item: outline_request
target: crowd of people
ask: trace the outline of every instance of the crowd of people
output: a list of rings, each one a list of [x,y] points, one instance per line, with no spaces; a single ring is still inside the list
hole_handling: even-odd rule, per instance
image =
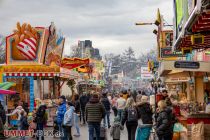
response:
[[[61,134],[61,140],[71,140],[75,137],[80,137],[81,134],[80,129],[80,123],[88,126],[89,140],[101,140],[106,139],[107,129],[110,129],[110,135],[113,140],[120,140],[121,136],[121,132],[124,128],[124,124],[127,128],[128,140],[148,140],[151,132],[152,128],[154,128],[159,140],[172,140],[173,134],[173,126],[176,121],[175,115],[173,113],[173,109],[172,104],[169,97],[167,97],[167,91],[163,91],[162,97],[158,103],[157,108],[150,105],[149,100],[149,96],[145,95],[145,93],[140,91],[135,93],[135,94],[130,91],[123,91],[117,94],[113,94],[105,92],[101,93],[96,93],[88,94],[86,93],[76,94],[73,99],[75,100],[68,101],[64,95],[59,97],[59,102],[57,107],[56,116],[54,122],[58,128],[57,132]],[[47,118],[46,105],[42,105],[38,107],[38,109],[33,111],[33,120],[30,124],[27,119],[27,113],[21,104],[17,106],[13,112],[9,114],[6,114],[4,108],[0,103],[0,127],[0,135],[3,134],[3,124],[5,124],[6,116],[10,116],[16,114],[18,115],[18,126],[17,130],[23,130],[34,129],[36,133],[36,138],[44,140],[44,136],[37,133],[43,130],[47,122]],[[110,121],[110,115],[112,111],[114,116],[113,121]],[[72,135],[72,128],[76,128],[75,129],[76,134]],[[20,138],[24,140],[25,136]]]

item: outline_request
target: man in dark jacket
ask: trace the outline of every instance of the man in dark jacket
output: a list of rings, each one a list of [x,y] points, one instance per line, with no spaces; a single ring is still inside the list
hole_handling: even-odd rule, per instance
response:
[[[105,109],[103,105],[99,102],[99,99],[98,94],[93,94],[91,98],[90,99],[89,103],[87,103],[85,111],[86,113],[86,117],[88,125],[89,131],[89,140],[93,140],[94,136],[94,132],[96,132],[96,134],[97,140],[101,139],[100,138],[100,126],[102,118],[104,118],[105,114]]]
[[[80,98],[81,114],[80,117],[80,123],[82,119],[83,120],[83,124],[87,123],[86,122],[85,117],[85,110],[86,104],[87,104],[89,99],[88,98],[86,93],[84,92]]]
[[[104,127],[107,127],[107,123],[108,123],[108,128],[110,128],[111,127],[110,122],[110,113],[111,105],[107,97],[107,94],[105,93],[102,94],[101,103],[104,105],[105,109],[105,113],[106,111],[105,115],[106,113],[104,120]],[[107,121],[106,120],[107,118]]]

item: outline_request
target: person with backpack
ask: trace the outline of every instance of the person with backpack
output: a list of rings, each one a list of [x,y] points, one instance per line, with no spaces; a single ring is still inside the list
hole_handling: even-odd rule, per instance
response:
[[[75,112],[74,104],[70,102],[68,102],[67,105],[67,110],[65,114],[64,115],[64,120],[63,124],[64,132],[64,140],[70,140],[74,139],[72,137],[72,131],[71,129],[74,123],[74,110]]]
[[[28,130],[29,126],[27,119],[27,113],[25,111],[21,111],[20,115],[21,113],[20,124],[20,130]],[[25,136],[21,136],[21,140],[25,140]]]
[[[126,124],[128,135],[128,140],[135,140],[135,135],[138,124],[139,115],[138,110],[136,107],[136,106],[135,102],[133,98],[128,98],[124,112],[123,118],[121,123],[123,127],[126,122]]]
[[[156,132],[158,136],[159,140],[172,140],[173,136],[173,122],[172,124],[173,119],[172,114],[173,116],[171,109],[167,108],[167,104],[166,104],[165,100],[160,100],[158,103],[158,115],[156,125]]]
[[[148,140],[150,135],[150,132],[152,128],[153,120],[152,115],[153,117],[152,109],[148,101],[148,96],[143,95],[140,99],[140,102],[137,97],[137,106],[139,114],[139,116],[141,119],[143,124],[139,124],[139,126],[137,130],[136,140]]]
[[[35,120],[34,120],[36,124],[37,140],[40,140],[40,138],[43,140],[44,140],[44,137],[43,132],[45,121],[46,123],[45,117],[46,109],[46,105],[41,105],[38,109],[36,113]]]
[[[121,124],[120,122],[120,118],[118,116],[114,118],[114,122],[110,130],[110,135],[113,139],[114,140],[120,140],[121,130],[125,129],[124,128]]]
[[[111,104],[108,98],[107,97],[107,93],[103,93],[102,95],[101,102],[104,106],[106,111],[106,114],[104,120],[104,125],[105,129],[106,127],[110,128],[111,127],[110,122],[110,114]]]

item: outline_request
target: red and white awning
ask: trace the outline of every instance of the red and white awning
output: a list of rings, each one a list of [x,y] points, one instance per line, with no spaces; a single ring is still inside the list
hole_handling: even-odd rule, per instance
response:
[[[51,77],[60,76],[60,73],[4,73],[4,76],[18,76],[16,77],[21,76],[27,76],[42,77]]]

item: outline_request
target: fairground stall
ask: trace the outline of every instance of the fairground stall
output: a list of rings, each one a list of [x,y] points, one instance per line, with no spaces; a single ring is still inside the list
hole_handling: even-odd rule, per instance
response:
[[[57,99],[59,95],[60,91],[60,87],[61,63],[65,39],[61,33],[57,35],[56,28],[53,23],[48,27],[33,27],[29,24],[25,23],[21,25],[18,22],[13,34],[6,37],[6,64],[0,67],[1,78],[0,79],[2,81],[7,82],[7,81],[16,83],[16,86],[11,89],[15,90],[18,94],[18,96],[12,96],[9,98],[15,98],[14,100],[12,99],[8,102],[8,109],[10,110],[14,109],[15,104],[19,104],[20,101],[28,104],[29,112],[33,111],[36,106],[37,108],[40,104],[45,103],[49,106],[53,106],[54,101],[51,99]]]

